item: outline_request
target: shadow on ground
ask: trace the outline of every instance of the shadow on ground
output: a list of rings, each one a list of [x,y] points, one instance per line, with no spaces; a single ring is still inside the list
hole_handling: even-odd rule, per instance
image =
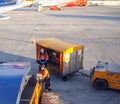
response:
[[[89,19],[102,20],[115,21],[120,21],[120,17],[108,16],[100,16],[86,15],[71,15],[57,14],[46,14],[49,16],[63,18],[76,18],[74,19],[78,18],[79,19],[80,18],[85,19]]]
[[[8,40],[15,41],[28,43],[32,43],[33,42],[23,40],[10,38],[2,38],[1,36],[0,40]]]
[[[38,72],[38,64],[37,64],[35,59],[27,57],[16,55],[9,53],[5,53],[7,52],[0,51],[0,63],[5,62],[31,62],[31,69],[29,73],[30,74],[34,74]]]

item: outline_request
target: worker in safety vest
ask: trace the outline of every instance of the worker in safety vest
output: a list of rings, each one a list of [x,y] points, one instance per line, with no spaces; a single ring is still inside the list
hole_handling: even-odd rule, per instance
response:
[[[46,65],[43,65],[41,66],[41,70],[37,75],[42,77],[40,79],[44,82],[45,82],[45,91],[47,92],[53,90],[51,89],[50,80],[50,75],[46,67],[44,66]]]
[[[47,67],[48,59],[49,58],[47,52],[44,52],[46,51],[42,48],[40,51],[40,52],[39,65],[40,63],[39,70],[40,70],[42,65],[46,65],[44,66]]]

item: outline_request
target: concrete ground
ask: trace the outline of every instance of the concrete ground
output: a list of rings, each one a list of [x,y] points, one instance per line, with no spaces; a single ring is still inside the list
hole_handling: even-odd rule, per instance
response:
[[[32,62],[32,69],[30,73],[36,72],[38,70],[38,66],[35,63],[35,44],[31,44],[32,37],[34,37],[36,41],[43,38],[54,37],[65,41],[85,45],[84,63],[84,67],[87,71],[95,65],[97,61],[102,60],[107,61],[110,63],[120,64],[120,7],[100,6],[94,6],[92,7],[80,7],[68,8],[64,8],[60,11],[49,11],[47,7],[43,12],[37,12],[37,8],[24,8],[16,10],[6,13],[6,15],[10,15],[11,19],[4,21],[0,21],[0,62],[17,61],[28,61]],[[101,91],[94,89],[90,83],[90,79],[84,77],[76,76],[70,76],[67,82],[62,81],[60,77],[51,72],[51,77],[53,92],[59,93],[60,95],[61,104],[118,104],[120,101],[120,91],[112,90],[110,89],[105,91]]]

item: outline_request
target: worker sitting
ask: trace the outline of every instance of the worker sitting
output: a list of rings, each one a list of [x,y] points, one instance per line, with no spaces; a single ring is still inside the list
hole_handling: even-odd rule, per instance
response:
[[[41,79],[44,83],[45,81],[45,92],[51,91],[52,89],[51,90],[50,79],[50,75],[46,67],[44,66],[46,65],[42,65],[41,68],[41,70],[38,74],[38,76],[42,76],[42,79]]]

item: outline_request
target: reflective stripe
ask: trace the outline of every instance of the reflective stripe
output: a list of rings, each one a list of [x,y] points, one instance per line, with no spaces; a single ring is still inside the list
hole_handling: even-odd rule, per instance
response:
[[[41,61],[42,64],[45,64],[47,62],[45,61]]]

